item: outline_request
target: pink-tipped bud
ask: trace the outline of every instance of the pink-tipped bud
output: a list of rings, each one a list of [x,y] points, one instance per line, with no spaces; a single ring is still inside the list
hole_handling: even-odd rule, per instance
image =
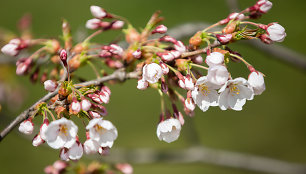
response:
[[[186,108],[190,110],[191,111],[193,111],[195,109],[195,105],[192,98],[187,98],[184,103]]]
[[[101,101],[107,104],[108,102],[109,104],[110,96],[107,92],[103,91],[102,91],[100,92],[99,93],[99,97]]]
[[[18,46],[19,45],[13,44],[8,44],[4,46],[3,46],[1,50],[4,54],[11,56],[15,56],[19,53]]]
[[[187,74],[185,78],[185,89],[188,90],[194,90],[194,86],[195,88],[193,81],[193,80],[189,74]]]
[[[83,111],[88,111],[91,107],[91,102],[88,100],[84,98],[85,99],[82,99],[81,103],[81,107]]]
[[[75,98],[71,104],[71,110],[73,114],[77,114],[78,113],[81,111],[81,106],[80,102],[78,102]]]
[[[48,80],[44,82],[44,86],[45,90],[50,91],[48,92],[52,92],[55,91],[58,85],[57,82],[56,82],[52,80]]]
[[[271,2],[267,0],[260,0],[256,3],[255,7],[257,4],[258,8],[257,10],[262,13],[266,13],[271,9],[273,5],[272,2]]]
[[[165,74],[165,75],[169,73],[169,67],[166,65],[168,64],[166,64],[162,62],[161,61],[160,65],[162,69],[163,74]]]
[[[178,114],[178,119],[181,125],[183,126],[185,122],[183,115],[180,111]]]
[[[62,49],[60,53],[60,58],[64,65],[65,66],[67,66],[67,51],[63,49]]]
[[[110,46],[110,50],[109,51],[113,54],[117,55],[122,56],[124,52],[123,48],[116,44],[111,44]]]
[[[111,91],[109,87],[107,86],[102,86],[101,90],[102,92],[106,92],[110,95],[111,95]]]
[[[119,20],[115,21],[114,21],[111,26],[111,29],[116,29],[114,30],[119,29],[120,29],[124,26],[124,22]]]
[[[101,50],[100,54],[99,52],[99,57],[106,58],[108,58],[112,56],[112,53],[107,50]]]
[[[187,51],[186,46],[182,43],[184,42],[178,41],[174,44],[175,51],[176,50],[181,53],[183,53]]]
[[[18,129],[20,132],[25,134],[28,135],[32,134],[32,133],[34,129],[34,125],[31,119],[30,119],[23,121],[20,125]]]
[[[186,86],[184,81],[180,79],[178,82],[178,85],[183,89],[187,88],[186,87]]]
[[[19,60],[16,63],[16,74],[19,75],[23,75],[27,73],[31,66],[32,60],[33,59],[27,58],[23,58]]]
[[[90,10],[93,16],[97,18],[102,19],[107,16],[107,12],[102,8],[98,6],[92,6],[91,5]]]
[[[94,30],[98,29],[103,26],[102,25],[102,24],[100,20],[98,19],[91,19],[87,21],[85,27],[86,25],[86,28]]]
[[[158,56],[161,57],[162,60],[166,62],[169,62],[174,60],[175,58],[175,56],[169,52],[164,52],[166,53],[157,53]]]
[[[227,34],[221,35],[217,34],[216,36],[219,42],[224,45],[229,43],[232,39],[232,34]]]
[[[68,149],[66,148],[62,148],[60,151],[60,156],[61,160],[65,161],[69,161],[70,159],[69,158]]]
[[[99,104],[102,104],[103,102],[100,98],[98,94],[88,94],[89,99],[90,98],[95,102]]]
[[[40,127],[40,134],[39,132],[41,139],[46,140],[46,136],[45,133],[47,129],[49,124],[49,120],[47,118],[45,119],[44,120],[44,121],[42,125]]]
[[[193,56],[192,61],[197,64],[202,64],[203,62],[203,57],[200,55],[198,55],[194,57]]]
[[[177,43],[177,40],[174,38],[170,36],[167,35],[162,37],[158,40],[165,42],[170,42],[174,44]]]
[[[33,138],[32,143],[32,145],[36,147],[44,143],[45,141],[41,138],[40,134],[38,134]]]
[[[142,53],[140,49],[138,49],[132,53],[133,57],[137,59],[141,58],[141,55]]]
[[[67,168],[68,167],[68,163],[65,162],[60,160],[58,160],[54,162],[53,167],[60,172]]]
[[[101,118],[101,115],[98,113],[93,111],[89,111],[90,116],[93,118]]]
[[[153,34],[157,33],[162,34],[166,33],[168,29],[167,28],[165,25],[160,25],[156,27],[152,32],[152,34]]]

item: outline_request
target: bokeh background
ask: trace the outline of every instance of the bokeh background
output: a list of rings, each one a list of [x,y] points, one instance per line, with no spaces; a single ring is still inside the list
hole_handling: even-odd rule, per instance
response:
[[[266,75],[266,92],[246,104],[242,112],[228,111],[222,111],[218,108],[212,108],[204,113],[197,109],[193,119],[186,117],[186,124],[183,128],[179,140],[170,144],[160,142],[156,136],[156,127],[159,115],[160,102],[158,93],[153,90],[140,91],[136,89],[136,80],[131,80],[111,87],[112,93],[111,102],[107,106],[109,113],[108,119],[112,121],[118,128],[119,136],[113,148],[135,149],[140,148],[154,148],[166,151],[172,149],[183,149],[189,147],[192,143],[193,134],[186,127],[193,126],[197,133],[201,144],[206,147],[263,156],[296,163],[306,163],[306,76],[304,71],[281,62],[251,46],[238,43],[230,47],[238,51],[258,69]],[[84,28],[85,22],[92,17],[89,10],[90,5],[99,5],[111,12],[126,17],[137,27],[143,27],[153,12],[160,9],[165,19],[164,24],[170,28],[186,22],[206,22],[213,23],[227,16],[229,10],[224,0],[176,0],[156,0],[152,1],[138,0],[39,0],[0,0],[0,27],[16,32],[16,22],[26,13],[31,13],[33,17],[33,25],[32,30],[36,37],[58,37],[61,32],[61,19],[65,18],[70,22],[73,32]],[[35,135],[25,137],[15,130],[0,143],[0,173],[6,174],[29,173],[42,173],[45,166],[51,164],[58,159],[58,152],[46,146],[33,147],[30,139]],[[274,5],[268,14],[264,15],[259,21],[263,23],[268,23],[277,21],[286,28],[287,36],[286,40],[281,44],[298,52],[306,55],[305,42],[306,14],[305,9],[306,1],[298,0],[273,0]],[[199,173],[218,174],[222,173],[231,174],[256,174],[257,172],[236,169],[201,163],[181,164],[155,163],[142,165],[134,164],[135,174],[172,173]],[[3,129],[9,121],[39,98],[46,93],[40,84],[31,84],[27,77],[17,77],[8,73],[0,75],[18,79],[18,84],[26,88],[26,99],[19,109],[8,110],[4,104],[0,115],[0,128]],[[232,65],[231,70],[234,76],[242,76],[247,77],[247,71],[242,64]],[[106,42],[111,41],[119,32],[103,34],[97,41]],[[240,0],[239,4],[242,9],[253,4],[256,0]],[[81,71],[82,76],[94,78],[94,74],[85,68]],[[89,162],[89,158],[82,158],[81,162]]]

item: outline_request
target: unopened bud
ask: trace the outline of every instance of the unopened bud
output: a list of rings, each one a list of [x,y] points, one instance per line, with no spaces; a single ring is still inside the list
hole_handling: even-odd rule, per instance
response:
[[[124,26],[124,22],[122,21],[116,20],[118,21],[114,21],[111,26],[111,29],[120,29]]]
[[[102,19],[107,16],[107,12],[102,8],[98,6],[92,6],[91,5],[90,10],[93,16],[97,18]]]
[[[48,92],[52,92],[56,90],[57,86],[58,86],[56,82],[52,80],[48,80],[44,82],[44,86],[45,90],[50,91]]]
[[[167,32],[167,27],[163,25],[160,25],[156,27],[152,32],[152,34],[159,33],[159,34],[163,34]]]
[[[60,54],[60,58],[66,68],[67,66],[67,54],[66,50],[62,49],[64,50],[61,50]]]
[[[140,49],[138,49],[132,53],[133,57],[137,59],[141,58],[141,55],[142,53]]]

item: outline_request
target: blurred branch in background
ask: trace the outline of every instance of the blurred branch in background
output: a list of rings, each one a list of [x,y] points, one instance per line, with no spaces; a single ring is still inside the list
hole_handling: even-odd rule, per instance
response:
[[[229,167],[248,170],[274,174],[306,174],[306,165],[292,163],[274,159],[252,155],[222,150],[218,150],[206,147],[194,146],[195,147],[186,148],[178,150],[171,150],[163,151],[155,149],[137,149],[133,150],[117,149],[112,150],[111,155],[104,158],[96,158],[96,160],[102,160],[108,162],[128,162],[140,164],[148,164],[160,162],[169,163],[193,163],[197,162]]]

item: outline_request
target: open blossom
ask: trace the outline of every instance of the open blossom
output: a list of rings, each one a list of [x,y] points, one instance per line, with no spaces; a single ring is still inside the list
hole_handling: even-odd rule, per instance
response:
[[[34,125],[32,121],[33,120],[28,119],[28,120],[23,121],[20,125],[18,129],[20,132],[25,134],[28,135],[32,134],[32,133],[34,129]]]
[[[70,160],[78,160],[82,157],[83,153],[83,147],[81,143],[77,140],[68,150],[68,156]]]
[[[205,59],[206,64],[210,66],[211,68],[211,66],[222,65],[224,62],[224,55],[222,53],[216,52],[214,52],[212,53],[206,57],[206,61]]]
[[[57,83],[55,81],[51,80],[47,80],[44,82],[44,86],[45,90],[50,91],[48,92],[52,92],[55,91],[57,87]]]
[[[143,79],[149,82],[150,83],[157,83],[158,81],[161,77],[163,73],[162,74],[162,69],[159,65],[155,63],[150,63],[152,64],[146,64],[143,68]]]
[[[94,17],[101,19],[107,16],[107,15],[106,11],[102,8],[98,6],[91,6],[90,9],[91,12]]]
[[[216,90],[216,86],[209,82],[206,76],[203,76],[197,80],[195,89],[192,92],[192,97],[194,101],[203,112],[207,111],[208,110],[210,106],[218,106],[218,96],[219,96]]]
[[[254,94],[252,89],[248,87],[248,83],[246,79],[240,77],[232,80],[228,80],[228,82],[219,90],[220,94],[218,101],[219,102],[219,106],[222,110],[226,110],[229,108],[238,111],[242,110],[242,106],[246,103],[246,100],[252,100]]]
[[[213,66],[209,67],[208,73],[207,76],[208,81],[216,85],[222,85],[226,83],[229,77],[229,73],[226,67],[221,65],[215,65],[217,66]]]
[[[265,84],[263,75],[259,72],[253,71],[255,72],[250,73],[249,77],[248,78],[248,82],[250,87],[252,87],[255,95],[260,95],[265,89]]]
[[[55,149],[64,148],[62,147],[70,148],[75,143],[77,134],[78,128],[71,120],[67,120],[66,118],[61,118],[61,119],[53,121],[50,123],[46,131],[45,130],[46,141],[49,146]]]
[[[86,128],[89,132],[89,137],[93,140],[97,141],[100,146],[105,147],[109,147],[111,148],[115,139],[117,138],[118,134],[116,127],[109,121],[108,120],[104,120],[101,118],[96,118],[92,119],[86,127]]]
[[[269,37],[272,41],[281,42],[285,39],[286,35],[285,29],[280,25],[276,23],[271,24],[273,25],[268,26],[267,30],[268,36],[269,34]]]
[[[267,0],[260,0],[255,4],[258,6],[258,10],[262,13],[266,13],[271,9],[273,5],[272,2],[271,2]]]
[[[141,90],[143,90],[147,89],[148,85],[149,85],[148,82],[142,79],[138,80],[137,88]]]
[[[159,123],[157,129],[157,138],[158,136],[159,140],[162,140],[168,143],[170,143],[178,139],[178,138],[180,134],[181,128],[181,124],[179,120],[174,118],[170,118],[170,119],[165,120]]]

